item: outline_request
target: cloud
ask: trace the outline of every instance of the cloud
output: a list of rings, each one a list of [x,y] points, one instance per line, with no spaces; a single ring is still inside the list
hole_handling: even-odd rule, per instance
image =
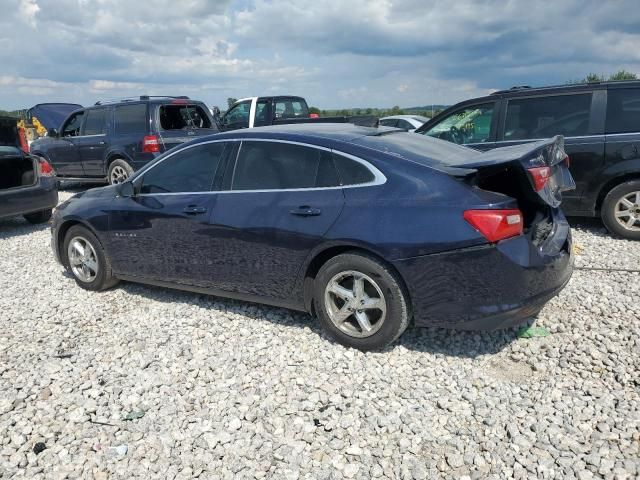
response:
[[[266,0],[156,0],[147,3],[124,0],[3,0],[0,28],[1,74],[23,82],[0,83],[0,108],[26,107],[48,95],[51,99],[91,104],[105,95],[180,94],[196,95],[211,104],[224,104],[227,98],[273,93],[290,93],[306,96],[315,105],[325,108],[360,106],[405,106],[454,102],[517,84],[537,85],[566,82],[590,72],[609,73],[622,69],[640,72],[640,11],[633,1],[558,0],[552,4],[536,4],[523,0],[498,1],[446,0],[318,0],[314,1]]]

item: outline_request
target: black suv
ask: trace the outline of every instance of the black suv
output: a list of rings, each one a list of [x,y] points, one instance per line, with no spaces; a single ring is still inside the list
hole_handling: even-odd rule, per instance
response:
[[[123,182],[136,170],[143,166],[160,154],[174,146],[202,135],[209,135],[218,131],[210,112],[204,103],[191,100],[187,97],[157,97],[141,96],[134,99],[128,99],[105,103],[98,102],[93,106],[73,112],[63,123],[59,130],[51,129],[48,136],[31,143],[31,152],[48,160],[55,169],[60,180],[80,179],[86,181],[107,182],[114,184]]]
[[[483,150],[533,141],[559,134],[565,136],[565,148],[570,158],[570,169],[576,183],[576,190],[563,193],[563,208],[569,216],[600,216],[608,230],[630,239],[640,239],[640,81],[624,81],[538,88],[520,87],[496,92],[488,96],[465,101],[447,109],[419,128],[417,132]]]

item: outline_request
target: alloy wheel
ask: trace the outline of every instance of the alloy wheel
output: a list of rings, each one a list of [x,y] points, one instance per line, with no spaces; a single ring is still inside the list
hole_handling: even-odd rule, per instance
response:
[[[333,277],[327,284],[325,291],[325,306],[330,320],[340,330],[350,336],[360,338],[370,337],[380,330],[386,318],[387,306],[383,293],[377,283],[370,277],[361,272],[351,270],[342,272]]]
[[[122,183],[127,180],[128,174],[124,167],[117,165],[111,171],[110,179],[110,183],[113,185]]]
[[[93,247],[89,241],[82,237],[77,236],[70,241],[68,247],[68,260],[73,274],[80,280],[86,283],[90,283],[94,281],[98,275],[99,269],[98,261],[96,253]]]
[[[625,229],[631,231],[640,231],[640,191],[636,191],[625,194],[616,204],[614,214],[617,222]]]

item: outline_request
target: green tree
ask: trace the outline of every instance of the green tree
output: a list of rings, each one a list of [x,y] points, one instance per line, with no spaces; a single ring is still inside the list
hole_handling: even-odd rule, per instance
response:
[[[309,108],[309,113],[312,114],[316,114],[320,115],[321,114],[321,110],[318,107],[312,106],[310,107]]]
[[[616,81],[633,80],[637,80],[638,78],[637,74],[630,72],[627,71],[623,69],[611,75],[609,78],[610,81]]]
[[[237,99],[232,97],[228,97],[227,100],[228,108],[232,108],[231,107],[237,100]]]

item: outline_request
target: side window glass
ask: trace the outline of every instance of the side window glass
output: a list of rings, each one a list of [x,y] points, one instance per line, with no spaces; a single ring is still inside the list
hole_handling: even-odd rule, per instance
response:
[[[420,133],[459,144],[464,144],[481,143],[489,141],[491,125],[494,112],[495,103],[491,102],[486,104],[476,105],[464,108],[451,114],[429,129]]]
[[[125,105],[115,107],[114,121],[115,125],[115,133],[120,135],[133,134],[142,134],[147,133],[148,129],[147,114],[147,106],[144,102],[139,104]]]
[[[270,124],[267,118],[268,110],[268,101],[258,101],[256,105],[256,111],[255,115],[254,126],[264,126]]]
[[[509,100],[507,108],[503,138],[505,140],[535,139],[551,137],[557,135],[563,135],[568,137],[575,136],[588,135],[591,101],[592,93],[584,94],[560,95],[532,98]]]
[[[191,192],[205,192],[211,190],[216,173],[223,158],[224,149],[226,144],[222,142],[216,142],[187,148],[169,157],[146,172],[142,180],[141,193],[168,193]]]
[[[290,99],[281,99],[276,101],[275,106],[275,118],[280,119],[308,117],[308,110],[307,106],[303,103],[299,101]]]
[[[249,122],[251,101],[248,101],[237,104],[233,107],[225,114],[224,119],[224,124],[236,128],[249,128]]]
[[[79,136],[83,118],[84,116],[84,112],[79,112],[70,118],[63,128],[62,136],[65,137]]]
[[[384,119],[386,120],[382,120],[379,122],[381,126],[392,127],[396,127],[397,125],[397,120],[395,119]]]
[[[293,189],[339,186],[338,177],[329,152],[315,148],[278,142],[257,142],[247,141],[242,143],[233,175],[232,190],[260,190]]]
[[[606,133],[610,134],[619,133],[630,133],[640,131],[640,88],[626,88],[624,89],[609,89],[607,95]]]
[[[106,132],[107,109],[103,108],[88,110],[86,113],[86,119],[84,129],[84,135],[96,135],[105,134]]]
[[[374,174],[363,164],[347,157],[334,153],[333,158],[341,180],[341,184],[345,186],[351,185],[355,185],[372,182],[375,178]]]
[[[405,120],[400,119],[398,123],[398,127],[404,129],[413,129],[415,128],[412,124]]]

